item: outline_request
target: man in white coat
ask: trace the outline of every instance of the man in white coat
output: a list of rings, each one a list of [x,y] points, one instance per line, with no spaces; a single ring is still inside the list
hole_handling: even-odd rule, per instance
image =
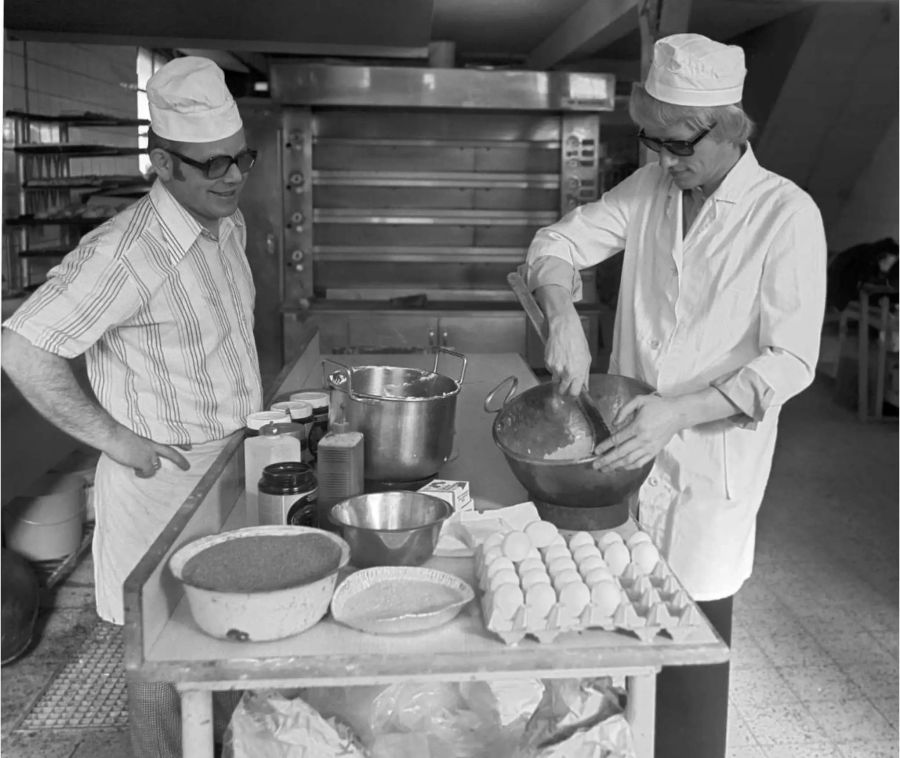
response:
[[[694,34],[679,34],[657,41],[648,78],[633,90],[629,110],[643,144],[659,154],[659,160],[644,166],[594,202],[577,208],[556,223],[537,232],[526,257],[527,281],[548,317],[549,337],[544,360],[563,393],[575,394],[589,381],[590,353],[574,304],[581,296],[580,271],[623,251],[624,256],[609,373],[627,375],[651,384],[658,392],[630,401],[616,415],[614,436],[598,447],[600,468],[636,468],[655,458],[651,472],[632,503],[634,513],[726,642],[730,643],[732,598],[751,573],[757,515],[770,471],[780,407],[812,382],[817,360],[825,297],[826,244],[821,216],[812,199],[793,183],[759,166],[748,141],[753,125],[741,107],[745,71],[743,50]],[[656,757],[722,758],[725,753],[728,664],[664,669],[659,679]]]

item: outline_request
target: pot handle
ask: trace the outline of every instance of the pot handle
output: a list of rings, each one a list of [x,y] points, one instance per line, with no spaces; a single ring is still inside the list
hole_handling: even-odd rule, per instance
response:
[[[349,367],[330,358],[322,358],[323,378],[326,387],[333,385],[330,377],[336,374],[343,377],[346,384],[346,391],[352,396],[351,382],[352,372]],[[326,363],[330,363],[340,368],[339,370],[330,372],[326,369]],[[334,388],[340,390],[336,385]]]
[[[518,379],[514,376],[510,376],[503,380],[494,388],[489,392],[484,401],[483,407],[486,412],[491,413],[498,413],[509,401],[516,390],[518,385]],[[508,391],[500,406],[494,410],[491,406],[497,392],[507,383],[511,383]]]
[[[438,365],[441,353],[445,353],[457,357],[462,361],[462,365],[457,383],[460,387],[462,385],[467,366],[467,358],[462,354],[442,346],[435,346],[435,355],[434,360],[433,373],[437,373]]]

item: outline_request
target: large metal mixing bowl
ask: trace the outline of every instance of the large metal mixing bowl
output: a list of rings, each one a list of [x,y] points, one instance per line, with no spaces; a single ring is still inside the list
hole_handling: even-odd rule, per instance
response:
[[[510,377],[489,393],[485,401],[485,410],[497,413],[493,426],[493,439],[504,455],[513,473],[539,507],[543,504],[552,506],[549,511],[576,509],[595,509],[622,505],[625,499],[640,487],[652,468],[652,461],[636,470],[595,470],[592,465],[596,457],[592,452],[591,438],[585,439],[590,426],[574,398],[558,396],[552,384],[546,383],[530,388],[513,397],[517,383],[514,377]],[[649,385],[623,375],[592,375],[590,392],[610,428],[616,411],[632,398],[655,391]],[[492,407],[496,394],[508,383],[512,383],[501,408]],[[560,459],[566,450],[580,452],[579,457],[570,460]]]

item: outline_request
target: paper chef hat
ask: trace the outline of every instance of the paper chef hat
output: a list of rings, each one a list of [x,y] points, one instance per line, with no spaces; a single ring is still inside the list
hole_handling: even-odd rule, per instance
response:
[[[739,46],[721,44],[699,34],[676,34],[658,40],[654,45],[652,62],[644,86],[646,92],[658,100],[678,105],[706,107],[738,103],[742,97],[743,84],[746,71],[743,51]]]
[[[194,56],[187,56],[174,59],[166,64],[150,78],[147,84],[151,128],[159,137],[180,142],[211,142],[230,137],[243,127],[238,109],[226,85],[223,71],[210,59]]]

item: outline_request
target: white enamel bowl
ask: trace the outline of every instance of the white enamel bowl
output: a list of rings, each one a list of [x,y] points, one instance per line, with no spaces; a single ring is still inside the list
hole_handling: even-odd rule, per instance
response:
[[[283,638],[297,634],[315,625],[328,611],[339,571],[349,562],[350,549],[347,543],[338,536],[324,530],[299,526],[253,526],[229,531],[197,539],[179,548],[173,555],[169,563],[172,573],[183,585],[192,616],[199,627],[213,637],[241,641],[263,641]],[[225,541],[263,535],[301,535],[311,533],[319,534],[333,541],[340,549],[340,559],[337,566],[329,574],[300,585],[276,590],[256,592],[230,592],[211,590],[191,585],[184,580],[182,575],[186,564],[193,556],[214,545]]]

